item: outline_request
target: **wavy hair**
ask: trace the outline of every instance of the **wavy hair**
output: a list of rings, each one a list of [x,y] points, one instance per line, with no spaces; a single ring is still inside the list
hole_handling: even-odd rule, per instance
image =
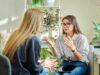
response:
[[[38,32],[39,29],[42,23],[43,19],[43,13],[38,9],[29,9],[25,12],[23,20],[19,28],[14,32],[12,34],[9,38],[5,45],[4,50],[3,48],[2,54],[3,54],[7,56],[8,56],[8,57],[12,63],[14,55],[17,49],[20,45],[22,43],[27,39],[29,39]]]

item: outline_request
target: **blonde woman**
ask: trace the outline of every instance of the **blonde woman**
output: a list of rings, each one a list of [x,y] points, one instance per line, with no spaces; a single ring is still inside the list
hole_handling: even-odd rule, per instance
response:
[[[6,55],[10,60],[11,61],[12,69],[12,75],[49,75],[49,69],[45,68],[44,69],[38,61],[40,56],[40,52],[41,48],[40,43],[37,37],[35,36],[39,30],[39,29],[43,22],[43,14],[40,10],[36,9],[28,9],[25,14],[22,22],[19,28],[14,32],[13,33],[8,40],[3,50],[2,54]],[[46,60],[41,64],[45,67],[51,68],[53,65],[54,67],[53,62],[54,61],[51,61],[47,59],[48,60]]]

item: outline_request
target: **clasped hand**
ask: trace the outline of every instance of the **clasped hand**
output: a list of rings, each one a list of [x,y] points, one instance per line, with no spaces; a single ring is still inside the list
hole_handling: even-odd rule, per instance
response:
[[[50,70],[54,70],[57,65],[57,64],[56,60],[47,58],[47,60],[46,58],[42,64],[44,68],[45,67],[46,67],[50,69]]]
[[[72,50],[76,50],[75,46],[74,45],[73,41],[70,36],[68,36],[64,38],[65,44]]]

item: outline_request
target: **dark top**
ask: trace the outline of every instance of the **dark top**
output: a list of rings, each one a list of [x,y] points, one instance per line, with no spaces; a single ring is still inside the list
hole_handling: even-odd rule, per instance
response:
[[[14,56],[14,60],[12,64],[11,63],[12,67],[12,75],[39,75],[39,74],[42,70],[43,68],[38,61],[40,56],[40,52],[41,48],[40,43],[37,37],[35,36],[33,36],[30,40],[26,41],[18,47],[16,51]]]

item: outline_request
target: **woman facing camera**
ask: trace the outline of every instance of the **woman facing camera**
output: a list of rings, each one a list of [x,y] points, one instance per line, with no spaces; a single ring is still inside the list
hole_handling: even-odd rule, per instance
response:
[[[49,37],[45,37],[45,40],[51,45],[54,55],[63,60],[63,64],[62,62],[60,69],[62,66],[63,73],[62,71],[62,75],[87,75],[88,73],[88,65],[86,65],[90,62],[89,61],[87,57],[89,51],[89,47],[87,39],[82,33],[80,29],[76,20],[75,16],[71,15],[67,15],[69,16],[65,16],[62,20],[63,35],[62,35],[57,39],[55,45],[51,40]],[[61,75],[60,71],[59,70],[59,69],[55,71],[54,75]]]
[[[39,60],[40,56],[40,51],[41,49],[40,42],[36,36],[36,35],[39,30],[41,25],[42,25],[43,21],[43,14],[40,10],[36,9],[28,9],[25,13],[23,20],[19,28],[14,32],[13,33],[10,37],[5,45],[4,49],[3,50],[2,54],[7,56],[10,59],[12,68],[12,75],[49,75],[49,68],[50,70],[52,66],[52,68],[54,67],[53,63],[55,62],[53,61],[52,61],[48,59],[47,59],[40,63],[38,60]],[[42,63],[42,67],[41,65]]]

